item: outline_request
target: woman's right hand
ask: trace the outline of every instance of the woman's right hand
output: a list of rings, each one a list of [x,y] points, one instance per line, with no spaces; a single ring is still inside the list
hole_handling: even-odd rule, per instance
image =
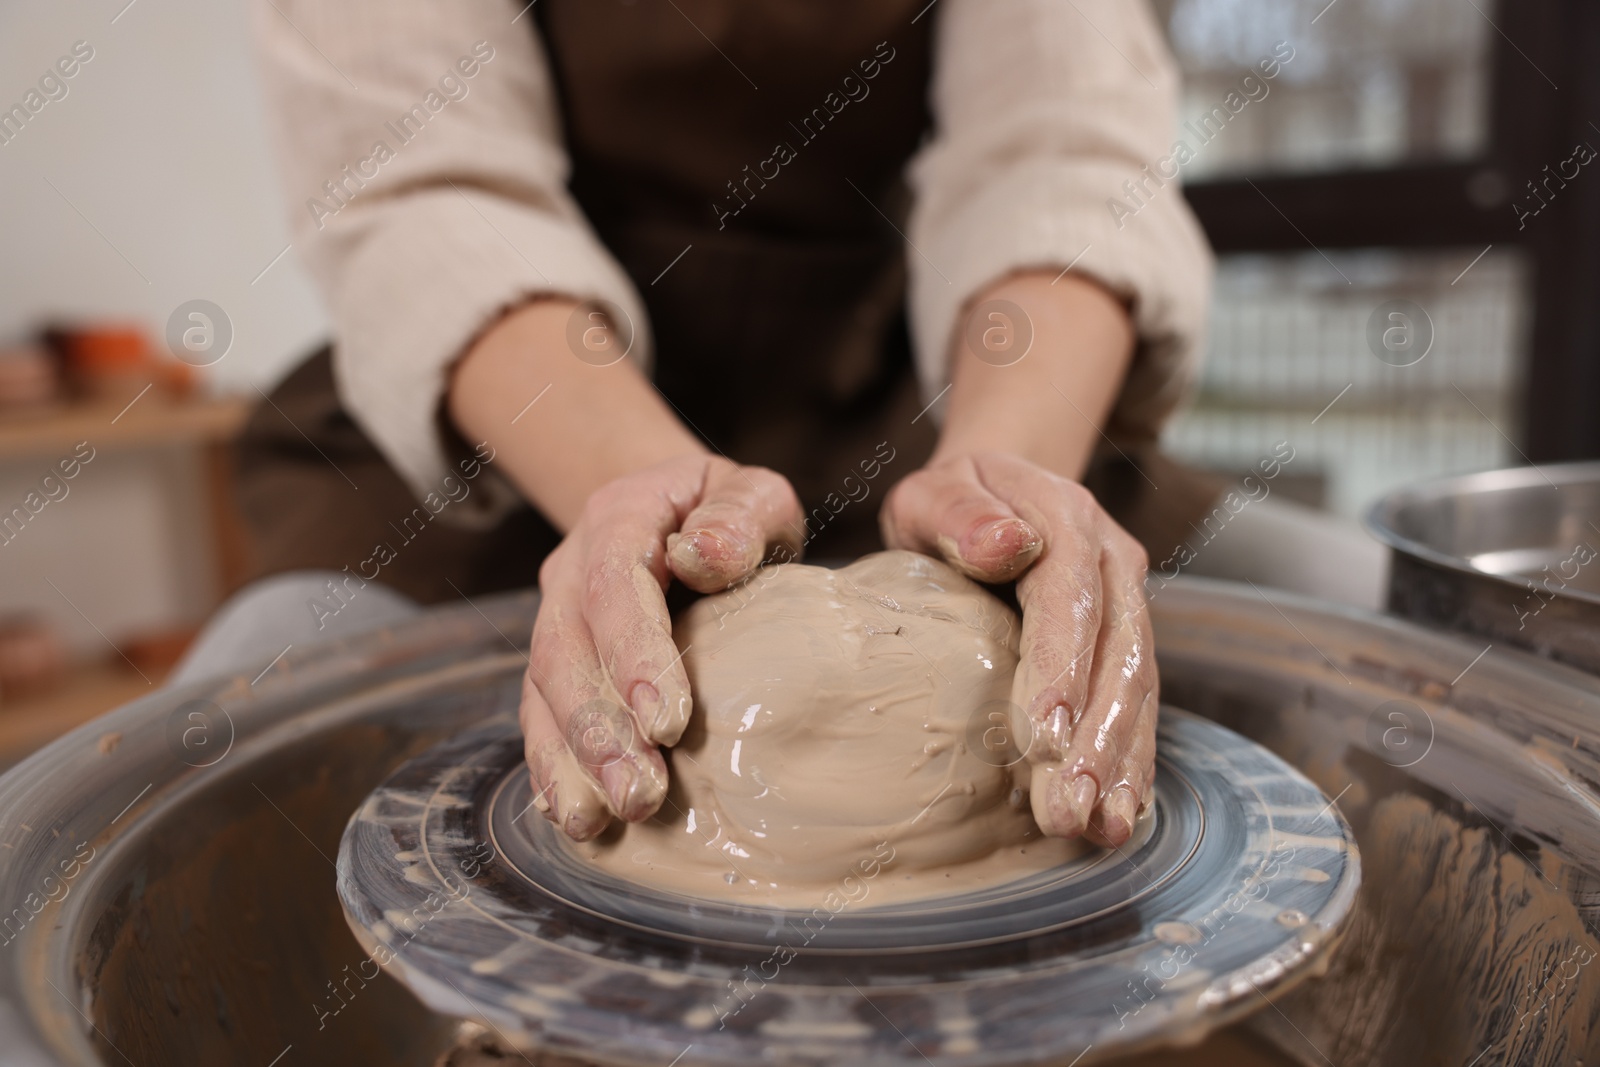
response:
[[[674,641],[664,593],[673,577],[700,593],[716,592],[745,578],[781,545],[786,559],[797,558],[803,541],[800,505],[786,479],[771,470],[737,465],[720,457],[698,454],[673,459],[612,481],[590,495],[577,522],[540,568],[542,598],[534,628],[519,712],[537,808],[576,841],[594,837],[615,817],[638,822],[654,813],[667,795],[667,771],[658,746],[675,744],[688,723],[692,704],[687,674]]]

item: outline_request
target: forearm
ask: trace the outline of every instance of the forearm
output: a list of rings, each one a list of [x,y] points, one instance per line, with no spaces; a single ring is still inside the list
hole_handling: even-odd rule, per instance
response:
[[[704,451],[703,445],[686,429],[648,381],[627,358],[602,368],[580,360],[567,346],[568,322],[577,305],[568,299],[538,300],[508,314],[480,337],[453,370],[447,405],[450,417],[468,440],[487,441],[497,454],[497,465],[538,509],[563,533],[572,527],[592,491],[615,479],[675,457]]]
[[[1016,454],[1058,474],[1076,479],[1083,475],[1131,361],[1135,337],[1131,320],[1123,303],[1098,284],[1078,276],[1029,271],[1003,280],[982,293],[967,309],[952,344],[951,385],[945,419],[934,461],[988,450]],[[1032,329],[1032,342],[1023,359],[1001,366],[1009,356],[978,358],[968,339],[990,328],[1016,329],[1018,324],[988,319],[992,301],[1006,301],[1021,309]]]

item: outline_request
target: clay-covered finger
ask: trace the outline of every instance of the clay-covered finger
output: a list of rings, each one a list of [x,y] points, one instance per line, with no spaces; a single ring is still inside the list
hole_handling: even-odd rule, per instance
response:
[[[1050,538],[1038,561],[1018,581],[1017,593],[1023,616],[1018,668],[1014,677],[1011,700],[1027,712],[1035,728],[1034,751],[1041,760],[1060,755],[1087,702],[1102,618],[1101,547],[1077,524],[1058,514],[1048,525]]]
[[[1131,747],[1150,696],[1157,686],[1152,637],[1141,585],[1131,573],[1136,565],[1142,566],[1142,555],[1132,550],[1119,531],[1107,538],[1102,558],[1104,607],[1087,699],[1081,713],[1071,723],[1069,736],[1047,733],[1044,741],[1073,776],[1089,776],[1102,787],[1094,805],[1080,813],[1085,823],[1113,784],[1122,757]],[[1116,798],[1120,807],[1126,799]]]
[[[923,471],[897,486],[884,522],[886,543],[892,548],[903,548],[940,556],[973,579],[992,583],[1012,580],[1034,563],[1044,549],[1044,539],[1036,528],[1015,513],[1011,507],[984,486],[973,463],[966,461]]]
[[[1154,775],[1155,735],[1158,718],[1159,694],[1153,690],[1146,698],[1131,739],[1120,760],[1112,778],[1101,791],[1101,800],[1090,820],[1086,836],[1097,844],[1119,847],[1131,837],[1138,815],[1151,801]]]
[[[1088,825],[1088,813],[1092,811],[1100,790],[1096,778],[1058,760],[1034,763],[1030,770],[1030,802],[1035,821],[1044,834],[1051,837],[1074,838],[1083,834]]]
[[[692,708],[690,685],[680,654],[672,638],[672,623],[663,590],[666,575],[651,569],[652,547],[660,543],[662,535],[646,526],[614,528],[611,541],[598,547],[598,555],[587,562],[589,572],[585,587],[584,616],[609,677],[648,741],[666,745],[676,744],[687,725]]]
[[[530,672],[524,672],[519,716],[524,738],[524,752],[533,790],[533,806],[547,819],[574,840],[583,841],[594,837],[610,822],[611,814],[606,799],[593,777],[584,770],[568,747],[549,707],[535,684]]]
[[[775,548],[783,559],[798,559],[804,538],[798,498],[783,476],[763,468],[738,466],[725,461],[710,461],[699,501],[682,522],[679,530],[667,536],[668,563],[673,573],[690,588],[703,593],[717,592],[749,576]]]
[[[603,670],[592,633],[569,599],[571,590],[547,584],[533,636],[531,662],[540,690],[563,740],[584,770],[600,785],[612,813],[628,821],[637,821],[655,813],[666,793],[667,775],[663,759]]]

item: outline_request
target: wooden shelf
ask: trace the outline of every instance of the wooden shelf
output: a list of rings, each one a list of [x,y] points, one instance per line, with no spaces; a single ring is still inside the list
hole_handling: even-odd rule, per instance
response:
[[[0,415],[0,461],[70,452],[77,443],[87,440],[97,449],[115,450],[178,444],[206,444],[226,441],[237,435],[248,417],[253,402],[242,396],[204,397],[180,401],[156,396],[153,390],[130,407],[123,403],[92,401],[74,402],[36,413]]]

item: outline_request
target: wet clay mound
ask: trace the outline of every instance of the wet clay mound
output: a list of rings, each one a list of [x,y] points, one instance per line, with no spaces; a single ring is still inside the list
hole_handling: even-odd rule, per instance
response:
[[[1028,809],[1026,767],[1013,755],[990,752],[968,737],[988,727],[987,711],[1004,715],[1017,661],[1020,620],[992,594],[941,562],[909,552],[883,552],[837,570],[793,564],[765,567],[746,584],[698,602],[678,620],[675,633],[694,690],[695,712],[688,733],[670,755],[674,792],[654,820],[618,829],[580,850],[611,873],[694,895],[777,902],[810,899],[844,879],[871,880],[876,899],[907,899],[1002,881],[1063,863],[1084,846],[1042,839]]]

